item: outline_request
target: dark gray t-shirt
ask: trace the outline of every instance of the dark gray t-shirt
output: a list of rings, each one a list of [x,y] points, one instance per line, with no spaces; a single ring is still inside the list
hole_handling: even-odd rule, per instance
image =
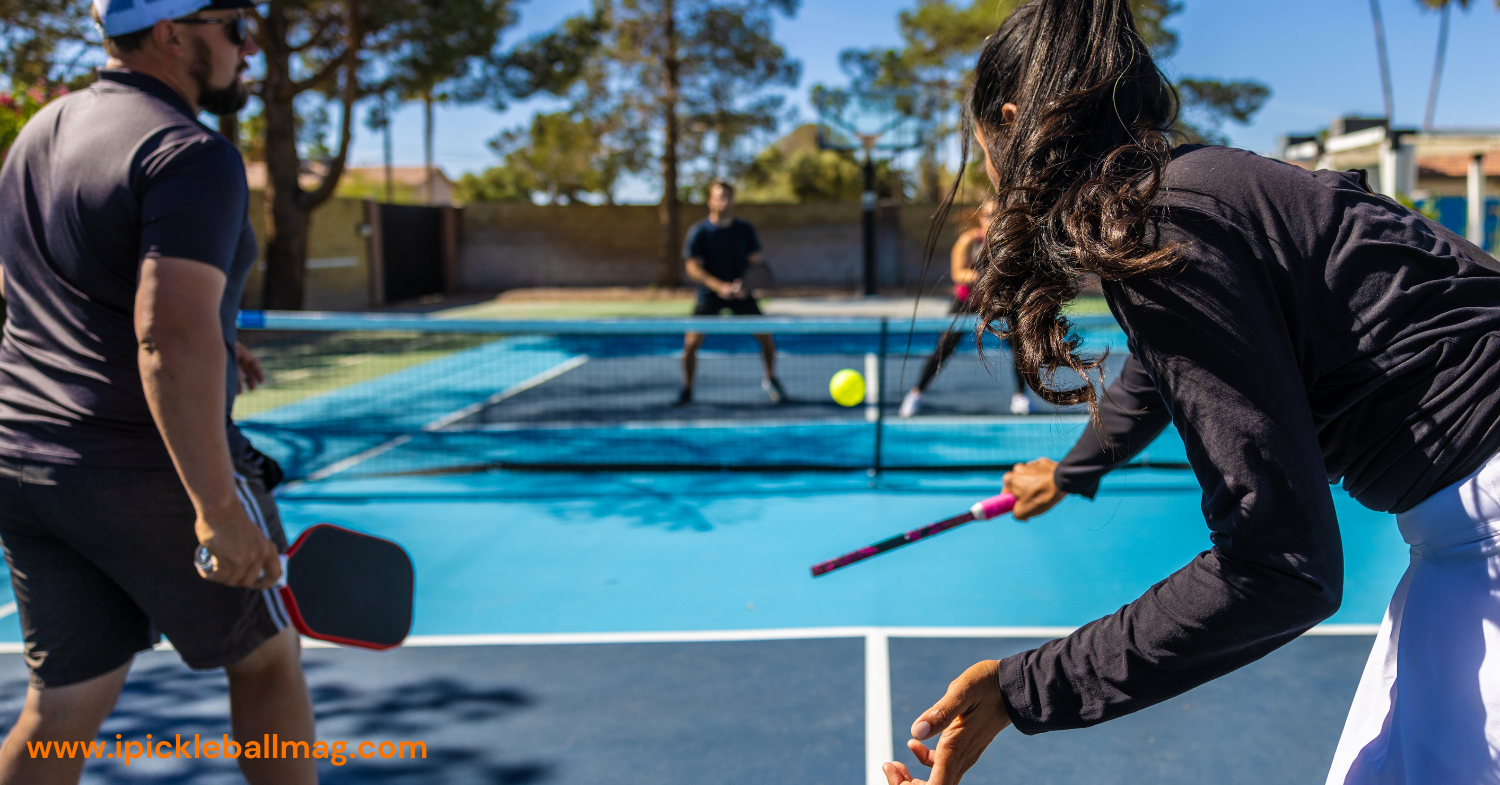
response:
[[[722,281],[731,282],[742,277],[750,265],[750,256],[761,251],[761,246],[754,228],[750,223],[736,218],[726,226],[719,226],[706,218],[689,229],[683,253],[684,258],[698,258],[705,272]],[[699,296],[713,294],[706,286],[700,285]]]
[[[0,171],[0,256],[9,311],[0,346],[0,455],[51,463],[110,467],[171,468],[170,459],[146,403],[139,373],[133,314],[140,262],[147,257],[177,257],[203,262],[224,271],[228,280],[220,307],[222,334],[228,352],[226,418],[232,451],[239,453],[249,444],[227,418],[235,393],[235,318],[245,281],[258,253],[248,217],[248,192],[242,159],[229,140],[197,121],[188,103],[162,82],[136,72],[105,70],[95,85],[57,100],[40,111],[21,132]]]

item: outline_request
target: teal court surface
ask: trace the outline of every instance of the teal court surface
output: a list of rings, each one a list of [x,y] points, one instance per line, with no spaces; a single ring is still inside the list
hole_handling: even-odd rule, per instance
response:
[[[1169,431],[1136,466],[1111,474],[1095,501],[1072,498],[1029,524],[1006,518],[977,522],[814,580],[809,565],[959,511],[999,489],[1002,462],[1064,453],[1085,423],[1077,413],[1018,416],[963,408],[976,400],[1009,400],[1004,378],[955,364],[933,388],[933,413],[903,423],[881,408],[883,464],[878,473],[847,464],[871,424],[867,409],[829,410],[810,392],[823,367],[787,379],[793,413],[762,407],[753,354],[731,369],[737,348],[706,360],[698,410],[662,411],[677,386],[615,366],[596,377],[567,378],[609,354],[598,347],[512,334],[500,339],[459,339],[393,369],[335,383],[297,375],[312,391],[239,414],[256,443],[285,462],[294,478],[278,494],[289,535],[323,520],[402,542],[417,567],[416,615],[409,645],[387,653],[310,647],[304,656],[322,739],[360,741],[422,740],[427,758],[320,763],[321,781],[373,783],[867,783],[885,758],[913,761],[903,745],[911,721],[972,663],[1020,652],[1121,607],[1209,545],[1194,477],[1180,466],[1182,446]],[[965,783],[1322,783],[1376,626],[1408,559],[1392,518],[1365,510],[1334,488],[1345,544],[1346,592],[1342,609],[1328,623],[1257,663],[1152,709],[1091,729],[1029,737],[1003,733]],[[104,739],[228,733],[226,688],[222,674],[189,672],[169,650],[140,655]],[[84,782],[239,782],[231,762],[200,760],[90,761]],[[25,693],[15,621],[0,620],[0,716],[10,723]],[[797,356],[789,339],[788,372],[820,353],[835,367],[863,367],[869,346],[840,339]],[[549,353],[496,383],[473,382],[485,353]],[[447,397],[425,410],[434,393],[400,377],[445,361],[448,369],[421,377]],[[695,451],[725,459],[716,467],[670,464]],[[304,358],[305,367],[354,368],[371,361]],[[659,341],[649,360],[671,371],[670,341]],[[871,406],[893,407],[908,376]],[[600,451],[593,466],[575,440]],[[379,354],[367,344],[340,358]]]

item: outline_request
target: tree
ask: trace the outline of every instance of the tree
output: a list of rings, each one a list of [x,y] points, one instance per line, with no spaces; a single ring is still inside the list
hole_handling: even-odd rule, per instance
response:
[[[765,202],[852,202],[860,200],[864,187],[862,166],[852,152],[818,149],[815,125],[802,125],[762,151],[747,168],[743,176],[743,185],[736,199],[744,203]],[[902,185],[898,174],[888,160],[877,163],[877,194],[882,198],[891,198]]]
[[[13,90],[42,84],[49,91],[63,85],[75,89],[93,81],[93,68],[105,61],[97,33],[89,17],[90,0],[0,0],[0,72],[6,76]]]
[[[770,37],[774,14],[793,15],[801,0],[597,0],[593,14],[575,18],[554,36],[534,41],[510,61],[507,83],[570,97],[572,116],[589,119],[608,148],[629,154],[620,160],[621,171],[640,171],[654,162],[663,184],[659,212],[662,247],[658,282],[674,286],[679,279],[681,241],[680,192],[686,174],[690,183],[716,176],[732,176],[750,165],[754,153],[745,146],[756,133],[774,129],[782,99],[766,93],[773,88],[794,86],[801,70]]]
[[[262,307],[299,310],[303,298],[310,212],[334,195],[345,166],[351,138],[353,105],[367,94],[387,89],[408,74],[438,81],[443,73],[456,77],[467,73],[477,59],[502,60],[495,52],[501,30],[515,21],[509,9],[515,0],[434,0],[418,3],[407,0],[284,0],[269,5],[264,13],[256,12],[256,39],[264,54],[264,74],[256,92],[262,103],[267,180],[266,195],[266,270]],[[319,186],[305,191],[298,182],[302,169],[297,132],[298,98],[322,96],[340,105],[341,114],[336,141]]]
[[[1372,16],[1382,87],[1382,95],[1387,123],[1394,123],[1394,105],[1388,54],[1385,40],[1383,23],[1379,6],[1379,0],[1370,0]]]
[[[1226,120],[1247,125],[1270,96],[1270,89],[1261,83],[1250,81],[1226,82],[1215,80],[1184,78],[1177,85],[1185,110],[1199,119],[1196,123],[1185,119],[1182,123],[1183,131],[1193,140],[1217,144],[1228,144],[1228,139],[1221,131]]]
[[[443,12],[437,12],[438,3],[428,4],[423,10],[427,20],[423,40],[416,42],[399,41],[395,50],[387,53],[388,73],[382,84],[372,89],[383,94],[394,92],[402,99],[422,102],[424,115],[424,159],[429,189],[434,171],[434,106],[445,103],[472,103],[491,97],[496,108],[504,108],[507,95],[488,88],[486,77],[503,62],[504,56],[495,45],[504,29],[516,22],[511,0],[481,0],[477,2],[452,4]]]
[[[853,89],[913,88],[919,93],[910,110],[930,129],[918,165],[919,195],[930,202],[940,200],[945,174],[937,155],[958,127],[954,106],[958,106],[969,86],[974,62],[987,37],[994,33],[1001,22],[1023,4],[1024,0],[973,0],[965,7],[951,0],[918,0],[916,8],[899,14],[904,47],[844,51],[839,59]],[[1184,107],[1190,115],[1207,117],[1207,127],[1183,126],[1189,136],[1221,140],[1218,128],[1226,118],[1245,123],[1261,106],[1270,90],[1256,82],[1225,82],[1189,78],[1182,83],[1192,85],[1183,91]],[[1178,35],[1166,25],[1170,17],[1182,11],[1182,3],[1175,0],[1132,0],[1131,6],[1140,33],[1156,59],[1168,58],[1177,49]],[[1229,104],[1215,104],[1214,100],[1229,100]]]
[[[1452,7],[1455,3],[1465,10],[1469,8],[1470,0],[1417,0],[1423,8],[1439,10],[1441,15],[1440,27],[1433,73],[1430,84],[1429,93],[1423,125],[1423,131],[1431,131],[1433,127],[1439,91],[1446,55]],[[1383,35],[1379,29],[1377,21],[1377,43],[1382,49],[1382,59],[1384,58],[1383,47]],[[1500,9],[1500,0],[1496,0],[1496,7]],[[1378,7],[1376,11],[1378,17]]]
[[[580,194],[589,193],[599,194],[612,204],[614,188],[622,170],[622,153],[609,149],[600,139],[599,130],[589,118],[575,116],[568,112],[535,115],[528,129],[512,129],[489,141],[491,148],[503,156],[505,167],[515,172],[511,181],[531,192],[542,192],[549,203],[577,201]]]
[[[24,124],[53,97],[43,83],[26,90],[18,90],[13,93],[0,92],[0,163],[2,163]]]
[[[479,175],[470,173],[463,176],[456,185],[456,195],[458,200],[465,203],[488,202],[500,202],[531,203],[531,183],[527,175],[508,166],[492,167]]]

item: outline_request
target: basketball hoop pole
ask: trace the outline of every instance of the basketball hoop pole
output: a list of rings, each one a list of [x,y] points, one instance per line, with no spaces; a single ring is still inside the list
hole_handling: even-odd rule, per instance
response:
[[[876,265],[877,213],[878,199],[876,189],[876,171],[871,154],[879,136],[872,134],[859,135],[864,154],[863,170],[864,186],[862,195],[863,263],[863,287],[865,296],[873,296],[877,294],[877,269]]]
[[[815,90],[814,103],[819,112],[818,143],[819,149],[836,150],[844,153],[863,152],[862,227],[862,286],[864,297],[878,294],[877,246],[878,238],[878,212],[877,173],[873,154],[877,148],[893,156],[921,145],[922,132],[915,126],[921,119],[915,110],[920,109],[917,95],[910,89]]]

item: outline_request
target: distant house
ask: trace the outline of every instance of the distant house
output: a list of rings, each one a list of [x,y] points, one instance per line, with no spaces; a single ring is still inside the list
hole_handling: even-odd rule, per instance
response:
[[[1413,203],[1433,213],[1442,224],[1493,254],[1500,250],[1497,226],[1500,219],[1500,130],[1455,129],[1420,132],[1413,129],[1391,129],[1384,118],[1343,117],[1324,132],[1283,137],[1277,157],[1306,169],[1365,170],[1372,190]]]
[[[429,170],[420,166],[398,166],[391,169],[393,203],[447,206],[453,204],[455,185],[439,167],[434,167],[429,178]],[[370,167],[347,167],[341,179],[337,193],[340,197],[386,201],[385,168],[380,166]],[[266,170],[264,162],[250,161],[246,163],[247,179],[252,190],[264,190],[266,181]],[[303,189],[316,188],[321,181],[322,163],[304,163],[304,170],[299,179]]]

